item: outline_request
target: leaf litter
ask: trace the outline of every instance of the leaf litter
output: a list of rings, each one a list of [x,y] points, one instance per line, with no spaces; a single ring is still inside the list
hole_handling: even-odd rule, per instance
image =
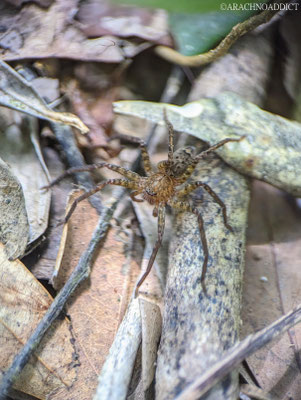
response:
[[[137,43],[124,39],[122,41],[117,37],[109,34],[96,36],[90,38],[81,30],[82,24],[78,23],[75,18],[78,10],[79,0],[56,0],[47,9],[39,7],[35,4],[26,4],[20,9],[13,7],[9,9],[4,4],[0,6],[0,22],[6,32],[0,36],[0,56],[7,61],[36,58],[37,59],[54,57],[88,61],[115,63],[121,62],[128,57],[133,57],[141,51],[150,46],[147,42]]]
[[[288,166],[294,164],[294,160],[296,160],[298,156],[298,150],[293,155],[293,150],[287,152],[287,145],[292,149],[296,149],[295,143],[293,143],[291,138],[289,138],[287,134],[285,137],[285,132],[287,130],[291,133],[293,132],[299,135],[298,131],[299,129],[297,125],[286,120],[270,115],[265,114],[258,109],[254,106],[248,104],[243,100],[231,95],[225,95],[217,98],[213,100],[215,101],[207,100],[201,103],[204,106],[205,114],[214,115],[214,116],[219,115],[219,118],[217,118],[216,124],[212,126],[208,125],[206,120],[206,116],[201,113],[204,120],[205,116],[205,122],[204,126],[198,125],[199,137],[207,141],[215,141],[219,136],[214,136],[219,129],[215,129],[216,127],[221,128],[225,123],[226,127],[225,130],[221,132],[221,135],[231,135],[243,134],[243,130],[247,133],[249,140],[252,138],[252,143],[247,142],[246,148],[241,141],[242,146],[241,149],[244,154],[243,156],[246,163],[243,167],[244,171],[248,170],[248,174],[252,176],[256,176],[256,174],[260,174],[260,170],[262,166],[260,163],[260,157],[265,160],[267,160],[267,165],[265,165],[265,174],[261,176],[257,176],[280,187],[285,189],[295,195],[298,194],[300,189],[298,181],[293,182],[295,178],[297,178],[293,171],[288,171]],[[188,134],[189,133],[195,132],[195,117],[193,108],[187,108],[186,112],[184,107],[179,111],[174,107],[170,109],[170,113],[173,119],[174,115],[173,112],[174,110],[177,118],[177,112],[179,117],[172,121],[180,131],[188,131],[183,128],[183,124],[189,130]],[[282,313],[289,311],[295,304],[294,300],[287,301],[283,301],[283,295],[281,295],[281,301],[278,302],[280,306],[277,306],[275,311],[272,311],[272,316],[269,321],[260,322],[256,322],[255,326],[261,327],[276,319],[277,316],[282,315]],[[251,365],[253,369],[258,367],[258,377],[262,382],[262,384],[268,387],[272,388],[274,383],[279,379],[277,376],[277,372],[275,372],[276,376],[272,377],[269,375],[268,377],[264,375],[265,369],[261,368],[260,364],[253,364]],[[237,167],[241,164],[241,159],[237,162],[237,154],[231,153],[231,149],[230,147],[230,151],[223,153],[223,151],[220,152],[219,155],[226,160],[227,163]],[[136,348],[132,354],[132,358],[133,362],[137,351],[137,347],[139,340],[139,336],[141,333],[139,326],[139,318],[137,313],[136,304],[134,307],[136,311],[131,314],[132,316],[128,317],[133,323],[132,319],[134,315],[137,320],[135,323],[135,329],[137,329],[137,336],[135,344]],[[275,169],[270,161],[273,159],[274,155],[269,153],[269,150],[273,149],[276,144],[280,145],[281,150],[280,152],[280,156]],[[268,122],[268,126],[270,126],[270,130],[271,134],[267,135],[263,135],[263,140],[259,143],[256,138],[254,131],[258,129],[260,131],[266,133],[263,126]],[[284,358],[283,367],[278,374],[284,377],[282,380],[284,383],[286,375],[285,366],[287,364],[288,360],[292,360],[293,357],[291,352],[288,358]],[[81,236],[76,243],[72,243],[72,239],[71,241],[70,248],[71,254],[77,254],[76,251],[77,246],[80,247],[81,241],[84,241]],[[67,249],[70,238],[75,235],[76,230],[69,226],[70,227],[65,229],[71,229],[72,233],[71,236],[66,235],[66,242],[62,252],[67,254]],[[294,335],[290,332],[289,341],[285,340],[283,345],[280,341],[280,348],[285,350],[287,347],[289,342],[296,344],[294,337]],[[119,345],[117,344],[115,348],[115,357],[118,357],[119,352],[124,349],[121,348],[123,347],[119,347],[122,342],[123,337],[121,333],[119,336]],[[113,239],[113,250],[111,246],[108,249],[108,253],[113,252],[118,248],[121,254],[123,251],[122,246],[118,247]],[[144,299],[143,301],[151,301],[152,307],[156,309],[157,316],[159,316],[158,312],[159,310],[157,304],[153,298],[148,299]],[[261,275],[259,280],[261,285],[269,283],[269,276]],[[278,257],[286,251],[284,247],[279,245],[279,248],[273,244],[274,248],[277,249],[277,253]],[[279,129],[283,134],[278,136],[276,141],[272,134],[275,129]],[[254,150],[253,147],[257,147],[253,143],[261,144],[259,145],[260,151],[256,153],[249,152],[249,149]],[[156,115],[155,111],[152,107],[148,102],[147,107],[151,106],[148,110],[148,114]],[[248,113],[250,113],[252,124],[251,128],[248,131],[247,123],[248,125]],[[282,289],[287,293],[289,285],[283,282],[280,286],[286,289]],[[290,371],[293,374],[289,376],[297,376],[295,367],[292,367]],[[263,298],[261,309],[263,311],[266,305],[264,299],[266,298]],[[235,111],[237,107],[242,111],[239,117]],[[105,370],[110,372],[110,367],[112,371],[112,368],[109,364],[105,364],[107,369]],[[8,56],[12,54],[11,48],[6,50]],[[284,162],[287,156],[291,162],[287,164]],[[178,216],[176,220],[176,224],[178,224],[182,217]],[[287,265],[291,260],[284,260],[283,264]],[[279,141],[280,136],[285,138],[285,142]],[[83,221],[79,219],[83,225],[88,224],[86,220]],[[287,390],[282,387],[279,382],[279,387],[282,390]],[[73,393],[79,393],[80,389],[78,385],[78,389],[73,389],[79,391]],[[153,286],[150,284],[146,286],[149,289]],[[87,207],[89,208],[89,216],[92,209],[90,212],[90,207],[88,203]],[[76,303],[77,296],[75,296],[73,301]],[[283,357],[287,355],[284,350],[284,354],[281,353]],[[254,160],[253,156],[257,156],[259,158]],[[140,217],[140,220],[144,220],[146,217]],[[282,167],[284,168],[281,175],[280,171]],[[144,385],[148,385],[151,378],[149,378],[148,382]],[[241,117],[244,113],[246,114],[244,118]],[[258,123],[259,120],[262,125],[261,127]],[[252,324],[252,329],[249,331],[253,331],[254,327]],[[287,384],[294,381],[286,381]],[[124,390],[126,391],[127,386],[124,386]],[[295,390],[293,385],[290,389]],[[121,316],[117,317],[119,322]],[[31,8],[27,7],[24,9],[27,10]],[[84,322],[81,322],[81,325],[84,326]],[[67,260],[66,264],[71,264]],[[3,39],[8,40],[7,36]],[[125,306],[120,307],[124,310]],[[77,325],[76,327],[80,332],[80,330]],[[113,390],[114,385],[110,386]],[[81,295],[84,295],[80,289]],[[87,353],[89,355],[90,350],[88,350]],[[254,361],[251,358],[250,363]],[[294,251],[296,250],[291,250],[294,255]],[[265,278],[267,278],[268,280],[266,283]],[[131,308],[134,303],[129,303],[131,304]],[[272,363],[271,370],[274,366]],[[130,381],[130,373],[128,379]],[[277,387],[273,390],[277,391]],[[137,112],[137,116],[140,113],[140,112]],[[264,360],[267,357],[263,356]],[[96,377],[96,372],[93,376]],[[63,253],[63,260],[65,255]],[[157,337],[158,333],[154,335]],[[99,357],[103,360],[105,358]],[[79,237],[81,232],[76,232],[79,233]],[[126,361],[127,357],[123,360]],[[147,379],[143,378],[146,382]],[[17,42],[18,44],[18,36],[17,38]],[[138,104],[134,105],[138,107]],[[292,239],[293,242],[296,239]],[[265,262],[263,257],[263,263]],[[148,319],[152,319],[149,316]],[[31,3],[30,7],[33,5]],[[6,40],[6,45],[8,42]],[[298,235],[296,235],[297,240]],[[110,237],[109,241],[112,239]],[[116,255],[116,256],[118,260],[118,256]],[[296,272],[297,276],[299,274]],[[87,302],[83,305],[85,306]],[[126,317],[125,321],[128,319]],[[116,336],[116,341],[118,338]],[[261,362],[263,359],[261,357]],[[288,177],[286,182],[287,175]],[[256,299],[253,301],[256,302]],[[255,149],[257,152],[257,148]],[[278,209],[282,209],[281,207]],[[96,218],[95,216],[92,218]],[[103,251],[102,249],[100,253]],[[151,310],[150,316],[152,312]]]
[[[67,399],[82,399],[91,398],[95,390],[99,374],[115,335],[118,325],[129,302],[139,271],[137,263],[131,259],[127,260],[124,249],[125,244],[120,238],[117,227],[112,226],[109,230],[105,241],[96,257],[91,270],[90,279],[80,287],[79,292],[75,293],[67,304],[67,312],[71,319],[81,364],[77,381],[70,390],[62,390],[49,398],[54,399],[59,399],[63,397]],[[65,225],[57,261],[55,283],[55,287],[59,289],[64,284],[87,245],[98,220],[98,215],[88,201],[81,202],[69,222]],[[68,202],[69,206],[80,193],[77,191],[72,194]]]
[[[0,254],[1,286],[0,295],[1,299],[0,318],[0,342],[1,350],[0,354],[1,374],[10,366],[13,358],[25,343],[48,308],[52,301],[52,297],[20,261],[8,261],[2,245],[0,245]],[[76,377],[76,362],[70,325],[71,324],[64,318],[55,322],[52,326],[16,382],[14,388],[44,400],[49,393],[61,387],[70,386]]]

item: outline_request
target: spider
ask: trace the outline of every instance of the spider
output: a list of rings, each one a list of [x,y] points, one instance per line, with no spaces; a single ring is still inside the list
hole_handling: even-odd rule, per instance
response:
[[[158,236],[146,269],[136,285],[135,295],[139,288],[147,277],[150,272],[159,249],[161,245],[164,231],[165,221],[165,210],[167,205],[179,211],[190,212],[196,215],[198,223],[201,241],[204,254],[204,258],[201,276],[201,281],[204,292],[206,293],[206,289],[204,284],[208,261],[209,254],[205,231],[203,218],[199,210],[190,204],[186,198],[190,193],[200,187],[206,190],[213,199],[221,208],[225,227],[232,232],[233,230],[227,221],[227,217],[226,206],[216,193],[205,183],[198,181],[190,183],[186,183],[192,174],[200,160],[208,154],[229,142],[237,142],[244,138],[227,138],[210,147],[196,156],[195,153],[195,148],[191,146],[174,151],[174,129],[167,117],[165,108],[163,111],[163,118],[169,133],[169,139],[168,156],[167,160],[160,161],[157,165],[157,171],[153,170],[145,142],[139,138],[135,138],[127,135],[122,135],[122,137],[129,141],[140,145],[142,159],[146,176],[142,176],[128,169],[116,165],[103,162],[94,164],[84,167],[67,169],[67,171],[49,184],[45,189],[49,188],[67,176],[77,172],[86,171],[90,171],[97,168],[105,167],[120,174],[128,179],[109,179],[102,182],[76,199],[71,206],[69,211],[66,216],[64,222],[68,221],[79,202],[89,197],[102,189],[107,185],[117,185],[133,190],[130,194],[131,199],[136,202],[142,202],[145,200],[150,204],[154,206],[153,212],[153,216],[158,218]],[[139,194],[143,198],[136,198]]]

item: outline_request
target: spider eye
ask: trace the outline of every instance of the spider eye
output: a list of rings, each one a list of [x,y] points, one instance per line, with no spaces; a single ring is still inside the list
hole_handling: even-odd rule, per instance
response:
[[[146,193],[151,196],[156,196],[157,194],[157,193],[150,189],[146,189]]]

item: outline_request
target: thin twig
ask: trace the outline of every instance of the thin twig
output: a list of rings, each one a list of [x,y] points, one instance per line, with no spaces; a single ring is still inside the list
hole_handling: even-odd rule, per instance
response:
[[[197,67],[205,65],[214,61],[226,54],[230,48],[240,37],[272,19],[273,16],[279,12],[278,8],[273,6],[280,3],[283,4],[292,2],[290,0],[276,0],[270,4],[267,4],[271,7],[265,10],[259,14],[257,14],[242,22],[235,25],[227,36],[213,49],[205,53],[191,56],[186,56],[180,53],[175,50],[165,46],[157,46],[154,51],[160,56],[170,62],[180,65],[190,67]]]
[[[100,216],[99,221],[87,249],[81,257],[75,269],[62,289],[58,294],[40,322],[31,336],[20,352],[15,357],[11,366],[7,371],[4,376],[0,386],[0,400],[5,400],[9,389],[12,385],[28,361],[31,355],[35,350],[46,332],[54,320],[58,317],[70,296],[83,280],[89,276],[90,269],[94,253],[102,239],[105,237],[109,224],[110,220],[117,205],[123,194],[124,190],[123,189],[119,189],[114,192],[115,194],[114,199],[109,208],[104,208]]]
[[[228,351],[224,355],[220,361],[212,366],[208,371],[186,388],[175,400],[190,400],[198,398],[203,395],[212,387],[241,363],[244,359],[248,357],[268,343],[301,321],[301,303],[296,308],[277,320],[266,328],[261,330],[255,334],[251,334]]]
[[[134,367],[137,352],[141,341],[142,329],[141,318],[139,306],[139,300],[132,298],[127,310],[127,312],[119,327],[113,343],[110,349],[110,352],[103,366],[100,374],[98,378],[98,386],[93,399],[96,400],[118,400],[125,399],[128,391],[128,387],[132,376],[132,371]]]
[[[72,129],[68,126],[66,126],[54,123],[51,124],[52,129],[55,134],[57,140],[62,147],[68,163],[69,167],[83,167],[87,165],[84,159],[82,154],[78,148],[76,142]],[[79,172],[75,174],[75,178],[77,183],[82,186],[88,191],[94,187],[94,183],[89,172]],[[93,196],[89,198],[89,201],[99,214],[101,213],[102,205],[100,196]]]

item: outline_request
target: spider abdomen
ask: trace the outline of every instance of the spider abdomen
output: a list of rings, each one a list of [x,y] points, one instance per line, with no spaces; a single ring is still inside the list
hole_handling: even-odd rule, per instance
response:
[[[151,204],[157,204],[166,202],[173,196],[175,192],[174,183],[174,179],[166,174],[161,173],[157,173],[149,177],[144,185],[144,189],[142,195],[143,198]]]

